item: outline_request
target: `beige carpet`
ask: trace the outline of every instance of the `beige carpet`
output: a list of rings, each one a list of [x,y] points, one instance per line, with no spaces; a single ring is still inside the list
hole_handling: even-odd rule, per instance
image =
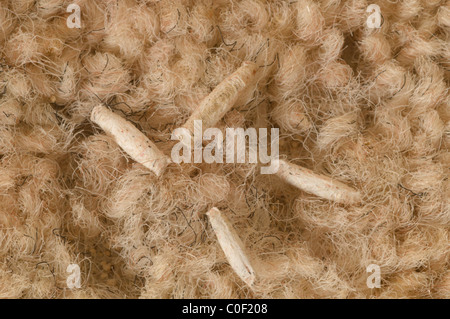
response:
[[[0,13],[0,298],[450,298],[449,245],[450,207],[449,199],[450,59],[450,1],[427,0],[217,1],[85,0],[1,0]],[[253,83],[215,127],[280,128],[280,157],[291,163],[335,179],[360,192],[360,203],[342,204],[296,189],[275,175],[262,175],[257,164],[207,163],[171,164],[159,178],[132,158],[89,117],[93,108],[101,103],[132,123],[169,157],[174,143],[170,138],[173,130],[183,125],[204,97],[245,61],[253,61],[259,66]],[[215,206],[229,219],[245,247],[256,274],[254,285],[245,284],[230,265],[205,212]],[[79,265],[81,288],[70,287],[71,265]],[[67,26],[77,22],[75,9],[66,12],[70,4],[79,5],[81,28]],[[380,271],[380,288],[371,286],[374,273],[367,271],[378,267]],[[371,3],[378,5],[380,16],[375,9],[366,11]]]

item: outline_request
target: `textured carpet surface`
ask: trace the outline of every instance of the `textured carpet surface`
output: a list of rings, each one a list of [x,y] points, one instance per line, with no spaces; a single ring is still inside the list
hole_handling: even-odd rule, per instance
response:
[[[0,0],[0,298],[450,298],[449,245],[450,208],[449,195],[450,145],[450,2],[433,0],[300,0],[296,1],[120,0]],[[258,64],[257,77],[215,127],[220,128],[280,128],[280,155],[283,159],[339,181],[359,191],[363,199],[357,204],[340,204],[297,189],[275,175],[262,175],[258,164],[196,163],[171,164],[159,178],[124,152],[111,137],[89,119],[93,108],[101,103],[128,120],[170,157],[173,144],[171,132],[184,124],[202,100],[246,60]],[[255,268],[256,281],[250,288],[233,272],[205,213],[214,206],[220,209],[236,230]],[[68,286],[71,273],[69,265],[79,265],[81,288]],[[371,279],[370,264],[380,269],[380,287],[370,287]],[[79,8],[81,27],[75,25]]]

